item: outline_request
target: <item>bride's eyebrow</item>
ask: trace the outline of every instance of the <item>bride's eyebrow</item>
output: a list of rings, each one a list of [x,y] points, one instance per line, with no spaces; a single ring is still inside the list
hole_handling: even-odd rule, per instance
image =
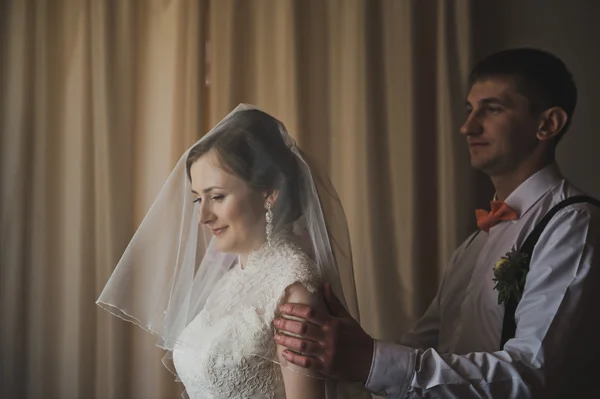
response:
[[[215,189],[224,189],[223,187],[217,186],[210,186],[212,187],[205,188],[203,191],[204,194],[206,194]],[[199,193],[192,189],[191,192],[194,194],[199,195]]]

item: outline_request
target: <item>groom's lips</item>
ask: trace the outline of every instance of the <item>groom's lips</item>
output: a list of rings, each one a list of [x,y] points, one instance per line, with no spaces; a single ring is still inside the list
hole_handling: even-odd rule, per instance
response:
[[[480,147],[488,145],[488,143],[487,142],[479,141],[469,141],[468,143],[469,147]]]

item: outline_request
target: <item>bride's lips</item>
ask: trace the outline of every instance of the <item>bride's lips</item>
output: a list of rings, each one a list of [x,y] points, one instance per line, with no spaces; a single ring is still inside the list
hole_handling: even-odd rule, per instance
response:
[[[212,229],[211,230],[214,235],[217,236],[223,233],[228,226],[226,226],[224,227]]]

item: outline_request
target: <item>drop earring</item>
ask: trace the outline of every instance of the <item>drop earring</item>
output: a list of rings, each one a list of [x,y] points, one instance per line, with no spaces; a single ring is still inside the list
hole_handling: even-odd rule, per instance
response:
[[[270,247],[272,241],[273,225],[273,215],[270,202],[267,202],[266,222],[266,231],[267,243]]]

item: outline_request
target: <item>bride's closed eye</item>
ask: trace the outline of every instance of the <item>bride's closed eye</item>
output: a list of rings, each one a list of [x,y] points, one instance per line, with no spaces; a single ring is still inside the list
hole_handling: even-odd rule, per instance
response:
[[[211,197],[211,200],[219,202],[223,200],[225,197],[225,195],[216,195]],[[202,199],[199,197],[191,201],[194,203],[200,203]]]

